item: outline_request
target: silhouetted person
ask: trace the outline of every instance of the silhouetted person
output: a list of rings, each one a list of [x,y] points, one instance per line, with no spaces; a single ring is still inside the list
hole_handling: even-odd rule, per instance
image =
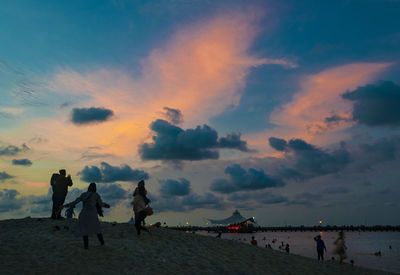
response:
[[[143,180],[139,181],[138,185],[133,194],[134,198],[132,203],[135,216],[135,225],[138,237],[140,234],[142,229],[143,230],[147,232],[150,233],[150,231],[142,225],[142,224],[147,216],[146,209],[147,205],[151,202],[150,201],[147,197],[147,191],[145,188],[145,183]]]
[[[59,174],[55,173],[54,173],[51,178],[50,183],[52,187],[53,194],[52,199],[53,203],[52,212],[51,218],[54,219],[64,219],[63,218],[60,211],[58,211],[65,201],[66,196],[68,192],[68,186],[72,186],[73,184],[70,175],[66,176],[66,171],[65,169],[61,169],[60,171],[59,169]]]
[[[289,244],[286,244],[285,249],[284,250],[288,253],[290,253],[290,249]]]
[[[326,252],[326,248],[323,240],[322,240],[320,235],[319,235],[314,238],[315,242],[316,240],[317,247],[318,261],[321,260],[323,261],[324,259],[324,249]]]
[[[257,240],[256,241],[254,236],[252,236],[251,245],[257,246],[258,245]]]
[[[339,263],[342,263],[345,258],[346,260],[347,256],[346,251],[347,247],[346,247],[344,239],[344,235],[343,231],[340,231],[337,239],[334,243],[336,246],[334,252],[336,254],[338,254],[339,258]]]
[[[65,210],[65,214],[67,219],[71,219],[75,216],[74,207],[69,207],[69,208]]]
[[[96,183],[90,183],[89,187],[87,192],[82,193],[76,200],[68,204],[63,205],[62,208],[67,207],[75,207],[76,203],[82,202],[83,206],[81,211],[79,215],[79,226],[82,236],[83,236],[84,248],[88,250],[88,236],[90,235],[97,234],[98,239],[102,246],[104,242],[103,236],[101,232],[100,222],[98,218],[98,207],[103,207],[107,208],[111,207],[106,203],[103,203],[100,196],[96,191]]]

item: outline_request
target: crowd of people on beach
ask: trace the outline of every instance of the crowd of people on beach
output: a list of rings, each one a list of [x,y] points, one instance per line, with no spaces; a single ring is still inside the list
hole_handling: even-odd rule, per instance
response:
[[[66,208],[66,217],[71,218],[75,215],[74,210],[75,206],[82,201],[82,209],[78,217],[79,227],[83,240],[84,248],[88,250],[89,244],[89,236],[96,234],[101,245],[105,244],[101,229],[100,222],[98,216],[103,216],[103,212],[102,208],[110,208],[110,205],[102,201],[101,197],[97,192],[97,187],[95,182],[90,183],[87,192],[82,193],[81,195],[72,202],[64,204],[68,191],[68,187],[72,186],[73,183],[70,175],[66,176],[66,169],[61,169],[58,173],[54,173],[51,178],[50,182],[53,192],[52,200],[53,204],[51,218],[54,219],[61,220],[65,219],[61,215],[62,209]],[[144,179],[138,182],[138,184],[133,193],[133,199],[132,204],[135,217],[135,225],[137,236],[140,236],[142,230],[151,234],[150,230],[144,226],[146,217],[153,214],[153,209],[149,206],[150,200],[147,196]]]

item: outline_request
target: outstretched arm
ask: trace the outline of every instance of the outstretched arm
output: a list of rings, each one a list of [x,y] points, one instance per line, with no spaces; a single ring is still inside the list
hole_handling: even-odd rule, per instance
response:
[[[110,205],[102,201],[100,195],[98,195],[97,203],[100,203],[98,204],[105,208],[110,208]]]
[[[68,207],[75,207],[76,204],[82,201],[82,195],[79,197],[74,201],[70,203],[66,204],[63,205],[62,208],[66,207],[70,208]]]

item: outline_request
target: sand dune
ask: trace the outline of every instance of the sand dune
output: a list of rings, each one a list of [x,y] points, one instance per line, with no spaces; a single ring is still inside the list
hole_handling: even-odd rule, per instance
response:
[[[336,263],[319,263],[315,260],[303,257],[244,244],[229,240],[218,239],[189,233],[180,232],[164,228],[152,228],[152,237],[144,232],[138,239],[133,225],[101,222],[106,245],[100,246],[95,236],[89,238],[89,250],[83,250],[82,241],[77,228],[77,220],[56,221],[46,218],[26,218],[0,221],[0,274],[391,274],[391,273],[354,267],[347,264],[340,265]]]

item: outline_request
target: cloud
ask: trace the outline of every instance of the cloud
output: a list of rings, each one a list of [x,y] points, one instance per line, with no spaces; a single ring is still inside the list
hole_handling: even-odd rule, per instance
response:
[[[183,116],[181,111],[180,110],[167,107],[162,108],[166,111],[164,115],[168,120],[169,121],[173,124],[177,125],[183,122]]]
[[[158,213],[171,211],[176,212],[180,212],[191,211],[197,209],[205,209],[203,208],[212,209],[223,209],[227,206],[222,198],[218,197],[211,193],[206,193],[204,194],[191,194],[183,196],[177,196],[170,198],[162,197],[164,196],[159,197],[149,194],[149,198],[151,199],[151,204],[153,208]]]
[[[184,196],[189,194],[190,192],[190,183],[187,179],[183,178],[179,179],[181,180],[175,180],[171,179],[161,180],[159,181],[161,185],[161,189],[160,191],[162,196],[168,197],[169,196]]]
[[[400,150],[400,136],[396,135],[395,136],[382,138],[372,143],[366,144],[361,144],[360,147],[363,153],[363,157],[371,162],[376,162],[374,163],[391,160],[395,160],[397,155]]]
[[[45,144],[38,144],[34,149],[49,152],[64,152],[70,148],[86,148],[90,146],[101,146],[100,154],[111,154],[125,157],[137,154],[137,146],[143,143],[148,133],[144,129],[154,120],[154,116],[167,105],[184,114],[186,123],[197,125],[220,113],[228,107],[238,105],[246,83],[247,77],[253,68],[260,66],[279,63],[283,66],[291,63],[283,59],[275,59],[270,56],[258,56],[251,53],[254,42],[260,32],[261,15],[259,10],[231,12],[225,10],[201,18],[196,22],[180,25],[173,34],[154,46],[138,65],[138,74],[134,75],[130,72],[115,68],[105,67],[83,73],[68,69],[57,70],[52,77],[46,76],[44,86],[56,96],[62,97],[60,103],[70,100],[74,102],[80,101],[87,106],[106,106],[111,110],[118,110],[118,119],[112,119],[106,123],[100,123],[93,127],[81,127],[77,132],[74,123],[63,123],[63,118],[68,114],[66,109],[56,109],[54,117],[35,119],[14,135],[24,134],[29,137],[38,133],[49,141]]]
[[[101,162],[100,168],[96,166],[85,166],[83,170],[78,173],[83,181],[88,182],[100,182],[109,183],[119,181],[132,181],[145,180],[149,178],[149,174],[142,170],[134,169],[127,165],[121,165],[120,167],[116,166],[112,166],[105,162]]]
[[[245,201],[254,201],[260,204],[276,204],[286,202],[288,201],[288,198],[284,196],[280,195],[275,195],[269,192],[242,192],[238,193],[234,193],[228,196],[228,200],[237,203]]]
[[[21,147],[14,146],[12,145],[4,146],[0,147],[0,156],[11,156],[16,155],[21,152],[23,152],[29,150],[28,146],[26,144],[22,144]]]
[[[4,189],[0,190],[0,213],[2,213],[20,209],[21,207],[22,209],[22,205],[20,201],[21,200],[16,197],[20,194],[17,190],[11,189]]]
[[[368,84],[382,72],[392,64],[390,63],[352,63],[327,69],[321,72],[303,78],[300,84],[300,90],[294,94],[290,102],[276,108],[270,116],[270,120],[275,126],[268,135],[273,131],[275,135],[279,135],[288,138],[295,136],[305,140],[311,140],[315,135],[324,133],[330,131],[337,131],[352,126],[351,115],[352,105],[350,101],[342,98],[342,94],[347,91],[356,89],[358,86]],[[339,117],[340,119],[332,120]]]
[[[219,139],[219,143],[218,147],[221,148],[233,148],[243,152],[248,152],[250,151],[248,147],[247,146],[247,142],[242,140],[241,139],[241,134],[239,133],[230,133],[232,134],[227,134],[227,136],[226,137],[222,137]]]
[[[343,143],[341,148],[329,152],[318,148],[300,139],[292,139],[287,142],[282,139],[272,137],[269,140],[271,147],[279,151],[284,151],[285,166],[281,171],[281,175],[296,179],[307,178],[319,176],[338,172],[345,168],[351,161],[351,155],[345,148]]]
[[[15,177],[10,175],[6,172],[0,172],[0,181],[3,182],[8,179],[14,178]]]
[[[159,119],[151,123],[150,128],[156,135],[152,137],[153,141],[152,143],[144,143],[139,146],[139,152],[143,160],[190,160],[219,159],[219,154],[217,149],[222,148],[236,149],[242,151],[249,151],[247,144],[245,141],[240,140],[240,134],[231,134],[226,137],[218,139],[218,133],[208,125],[198,126],[194,129],[189,129],[185,130],[164,120]]]
[[[307,192],[306,192],[299,194],[295,195],[295,197],[291,200],[287,200],[289,201],[285,204],[288,205],[297,205],[312,206],[316,201],[320,201],[322,199],[322,195],[320,194],[315,194]]]
[[[287,145],[287,144],[286,140],[278,138],[272,137],[269,138],[269,143],[271,147],[278,151],[284,151]]]
[[[346,187],[342,186],[330,186],[332,187],[328,187],[323,190],[323,193],[328,194],[342,194],[349,193],[350,191],[350,189]]]
[[[167,121],[158,119],[152,123],[150,127],[156,134],[153,138],[154,143],[144,143],[139,148],[139,152],[143,160],[192,160],[213,159],[217,159],[219,156],[218,152],[214,149],[217,145],[217,132],[208,126],[206,125],[196,127],[198,128],[192,129],[184,130],[167,122]]]
[[[106,121],[110,119],[113,115],[114,114],[112,110],[107,109],[103,108],[91,107],[89,108],[73,108],[71,114],[71,120],[74,124],[81,125],[87,124],[98,123]]]
[[[97,192],[100,194],[103,201],[108,203],[112,205],[116,205],[117,204],[121,201],[131,197],[131,196],[130,192],[122,188],[121,185],[117,184],[97,184]]]
[[[382,81],[377,84],[370,84],[356,89],[352,91],[349,91],[341,96],[345,99],[354,102],[352,113],[352,118],[359,123],[371,126],[396,126],[400,125],[400,86],[390,81]]]
[[[220,198],[211,193],[206,193],[203,195],[193,194],[186,196],[182,198],[182,204],[191,210],[194,209],[201,208],[222,209],[223,205]]]
[[[12,162],[13,165],[29,166],[33,165],[32,164],[32,162],[28,159],[13,159]]]
[[[257,190],[267,188],[281,187],[284,186],[284,182],[278,179],[269,176],[265,174],[263,170],[258,170],[251,168],[246,171],[246,170],[237,164],[234,164],[225,168],[225,173],[229,175],[229,179],[218,179],[213,181],[211,185],[211,190],[218,193],[226,194],[239,191],[246,190]]]

